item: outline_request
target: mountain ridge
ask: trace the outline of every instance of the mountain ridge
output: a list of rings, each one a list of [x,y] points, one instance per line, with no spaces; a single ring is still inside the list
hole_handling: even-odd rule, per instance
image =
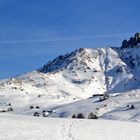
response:
[[[87,86],[82,89],[88,88],[88,84],[92,93],[90,96],[95,93],[94,92],[90,86],[95,86],[100,83],[100,88],[99,86],[97,91],[99,95],[100,94],[111,92],[122,92],[136,88],[133,86],[139,83],[136,82],[138,78],[138,82],[139,80],[136,71],[133,67],[136,65],[136,69],[138,69],[140,61],[138,54],[140,50],[139,48],[122,49],[118,48],[106,47],[108,48],[81,48],[71,53],[64,55],[59,56],[53,60],[51,61],[50,61],[41,68],[32,72],[14,77],[15,79],[27,84],[28,83],[33,86],[33,82],[35,82],[34,85],[35,88],[38,88],[44,85],[47,90],[46,82],[44,79],[44,83],[40,80],[44,78],[49,79],[53,84],[57,83],[58,85],[57,78],[55,80],[55,77],[62,78],[61,80],[65,81],[62,85],[66,82],[68,85],[68,83],[72,83],[74,89],[78,85],[80,89],[83,86]],[[121,83],[121,86],[125,86],[130,83],[132,87],[128,89],[124,87],[123,89],[118,91],[116,87],[114,86],[120,85],[119,82]],[[136,59],[133,63],[135,56],[137,56],[137,61]],[[99,89],[101,89],[101,92],[98,92]],[[59,88],[61,88],[61,85],[59,85]],[[133,59],[133,55],[135,55],[134,57]],[[10,81],[10,79],[7,80]]]

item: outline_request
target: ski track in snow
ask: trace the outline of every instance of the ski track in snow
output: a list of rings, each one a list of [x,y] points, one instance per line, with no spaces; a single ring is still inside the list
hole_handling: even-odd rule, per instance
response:
[[[79,123],[79,120],[73,120],[69,122],[62,125],[62,126],[58,132],[59,136],[59,140],[78,140],[77,137],[76,139],[72,133],[72,129],[75,125]]]

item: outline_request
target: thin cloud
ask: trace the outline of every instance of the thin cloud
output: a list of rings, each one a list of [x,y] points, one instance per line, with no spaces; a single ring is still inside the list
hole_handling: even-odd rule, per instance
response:
[[[0,44],[13,44],[28,43],[34,43],[49,42],[58,42],[73,41],[77,41],[91,39],[96,39],[111,38],[115,38],[122,37],[134,34],[132,33],[127,33],[123,34],[115,34],[101,35],[89,36],[85,36],[69,37],[55,38],[41,39],[37,39],[21,40],[10,40],[0,41]]]

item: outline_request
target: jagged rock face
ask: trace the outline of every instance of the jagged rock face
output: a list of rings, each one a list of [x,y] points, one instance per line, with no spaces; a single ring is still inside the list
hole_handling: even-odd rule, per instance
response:
[[[133,36],[135,37],[130,37],[130,39],[128,40],[124,39],[126,40],[123,40],[122,44],[121,49],[128,48],[140,47],[139,43],[140,45],[140,33],[138,32]]]
[[[125,49],[121,50],[120,48],[112,48],[109,47],[105,48],[101,48],[93,49],[95,48],[86,49],[82,48],[71,53],[70,54],[62,55],[51,61],[38,70],[25,74],[0,82],[0,90],[1,94],[9,94],[20,93],[41,95],[51,99],[57,99],[72,100],[78,98],[86,98],[91,96],[94,94],[98,94],[124,92],[132,89],[136,89],[140,87],[139,71],[140,65],[140,48],[133,48]]]

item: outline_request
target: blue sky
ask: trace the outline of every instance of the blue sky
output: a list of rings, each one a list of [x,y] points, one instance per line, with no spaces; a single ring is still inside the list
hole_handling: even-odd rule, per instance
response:
[[[120,46],[122,39],[128,38],[134,34],[134,33],[139,31],[139,26],[140,20],[139,16],[140,10],[139,6],[140,2],[139,0],[129,1],[131,0],[109,0],[105,1],[97,0],[0,0],[0,79],[11,77],[16,75],[36,69],[40,67],[45,64],[48,60],[52,59],[58,55],[66,53],[78,48],[83,47],[103,47],[108,45],[115,46]]]

